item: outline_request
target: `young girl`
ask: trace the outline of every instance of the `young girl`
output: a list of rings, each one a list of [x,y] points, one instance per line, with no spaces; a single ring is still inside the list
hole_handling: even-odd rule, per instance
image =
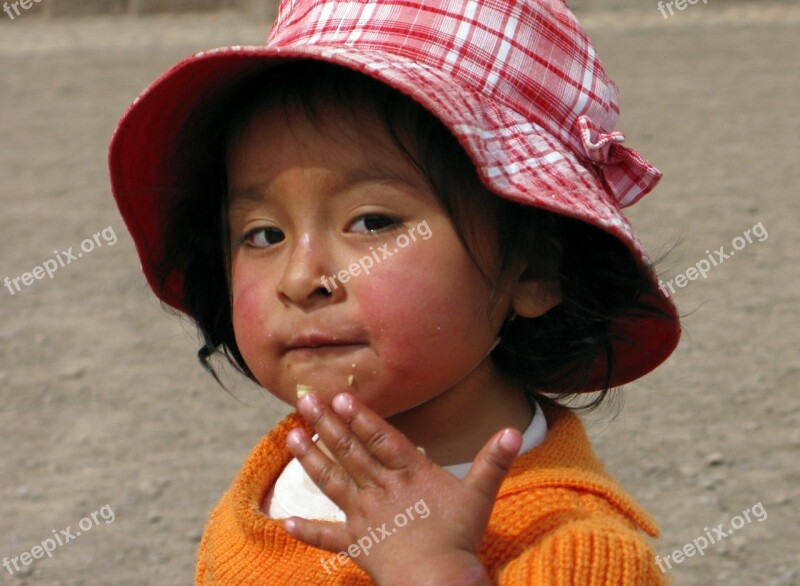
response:
[[[658,536],[653,521],[606,472],[592,451],[579,418],[559,404],[579,392],[600,391],[594,403],[602,401],[609,389],[639,378],[664,361],[678,343],[679,327],[675,308],[659,290],[646,254],[620,210],[651,190],[661,175],[615,133],[617,94],[574,16],[560,0],[285,0],[264,47],[235,47],[197,54],[177,65],[144,93],[126,113],[111,144],[110,163],[114,194],[136,244],[147,279],[161,300],[194,318],[206,344],[198,354],[205,367],[217,352],[280,400],[298,408],[260,442],[212,514],[200,547],[197,584],[659,584],[662,579],[644,535]]]

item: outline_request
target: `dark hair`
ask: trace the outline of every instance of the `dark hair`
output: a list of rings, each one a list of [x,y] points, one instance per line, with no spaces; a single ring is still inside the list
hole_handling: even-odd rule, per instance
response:
[[[236,344],[232,322],[228,268],[230,255],[227,222],[226,156],[229,138],[266,105],[301,105],[311,120],[319,122],[319,105],[333,103],[357,116],[360,108],[369,107],[386,126],[393,141],[426,178],[451,217],[457,234],[477,266],[473,237],[487,218],[496,231],[498,274],[483,276],[496,288],[509,268],[524,257],[529,262],[526,276],[549,282],[560,295],[560,303],[537,319],[518,318],[503,325],[502,340],[490,356],[498,369],[524,384],[531,396],[552,395],[562,401],[584,389],[600,364],[605,374],[604,388],[587,407],[599,405],[608,392],[614,366],[612,322],[627,315],[669,317],[641,301],[654,287],[621,241],[599,229],[583,222],[495,196],[483,185],[471,160],[453,135],[438,119],[405,95],[356,71],[317,61],[298,61],[247,76],[194,112],[172,158],[167,162],[181,183],[169,186],[174,202],[165,219],[167,239],[159,276],[164,285],[182,274],[182,303],[194,320],[206,343],[199,353],[201,363],[219,380],[208,359],[220,351],[237,370],[255,381]]]

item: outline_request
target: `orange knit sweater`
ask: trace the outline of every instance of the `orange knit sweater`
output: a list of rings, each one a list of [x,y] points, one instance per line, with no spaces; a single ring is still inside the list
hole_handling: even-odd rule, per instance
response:
[[[549,430],[545,442],[517,458],[499,492],[478,556],[498,585],[575,585],[616,586],[664,584],[664,578],[640,529],[656,538],[659,532],[650,516],[607,474],[593,452],[579,417],[559,407],[545,409]],[[311,428],[294,412],[273,429],[254,449],[237,478],[212,513],[200,546],[196,583],[205,586],[249,585],[368,585],[374,582],[350,559],[328,572],[320,561],[330,559],[333,554],[301,543],[286,533],[280,520],[272,520],[260,512],[260,502],[291,458],[285,444],[286,434],[295,427]]]

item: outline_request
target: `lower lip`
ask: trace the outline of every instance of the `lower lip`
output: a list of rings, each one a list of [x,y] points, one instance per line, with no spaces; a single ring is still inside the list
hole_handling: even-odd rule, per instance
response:
[[[339,356],[350,353],[366,347],[364,344],[343,344],[341,345],[327,345],[315,347],[301,347],[291,349],[286,353],[298,358],[323,357]]]

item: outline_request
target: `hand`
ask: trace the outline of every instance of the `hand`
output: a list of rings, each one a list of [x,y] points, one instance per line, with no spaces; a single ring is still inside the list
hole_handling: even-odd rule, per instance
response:
[[[461,481],[421,454],[405,436],[349,394],[338,394],[330,407],[323,405],[316,394],[310,393],[298,400],[298,410],[313,427],[338,462],[333,462],[314,444],[302,429],[293,430],[287,437],[288,448],[319,487],[347,516],[346,523],[332,523],[291,517],[285,521],[285,528],[291,535],[309,545],[336,553],[345,552],[380,586],[406,584],[490,584],[488,576],[477,558],[477,552],[488,522],[497,492],[521,446],[521,434],[511,428],[494,435],[479,452],[468,475]],[[331,558],[334,573],[337,560],[335,556]]]

